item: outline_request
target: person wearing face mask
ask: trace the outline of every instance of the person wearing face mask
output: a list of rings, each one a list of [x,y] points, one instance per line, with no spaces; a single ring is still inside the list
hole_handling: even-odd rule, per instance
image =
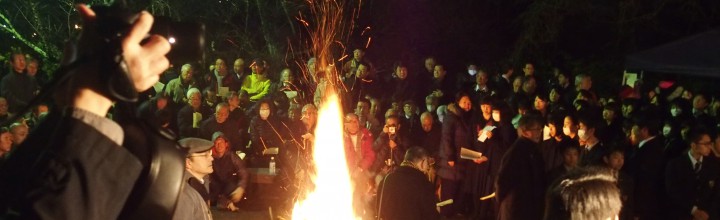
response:
[[[686,141],[683,140],[681,133],[679,124],[676,123],[671,120],[666,120],[663,124],[662,130],[662,134],[665,146],[664,155],[664,161],[667,162],[670,160],[682,155],[689,147]]]
[[[400,167],[385,177],[383,181],[379,185],[377,201],[378,207],[377,212],[380,219],[392,220],[415,219],[424,219],[431,220],[442,219],[436,209],[437,198],[434,193],[434,185],[427,180],[426,174],[430,170],[433,164],[433,159],[424,148],[417,147],[413,147],[408,149],[404,156],[404,160]]]
[[[258,114],[251,119],[250,127],[249,130],[251,142],[251,150],[250,163],[251,167],[267,167],[271,155],[264,154],[264,150],[271,148],[281,148],[282,142],[283,131],[280,126],[282,126],[276,117],[272,113],[275,109],[273,102],[269,99],[263,99],[256,104]]]
[[[597,121],[593,118],[588,116],[584,116],[579,119],[578,129],[577,133],[579,145],[582,149],[580,153],[580,166],[594,166],[602,164],[602,157],[606,154],[606,149],[602,142],[595,136],[597,125]]]
[[[471,89],[475,83],[475,78],[479,71],[478,66],[472,63],[467,65],[467,71],[464,73],[460,73],[456,75],[457,77],[456,84],[456,88],[460,89],[464,91],[469,91],[470,87]]]

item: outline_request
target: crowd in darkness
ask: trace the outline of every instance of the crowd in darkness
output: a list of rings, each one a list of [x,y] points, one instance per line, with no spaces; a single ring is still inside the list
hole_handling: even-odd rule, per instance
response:
[[[313,57],[304,62],[303,69],[276,66],[262,59],[218,58],[208,67],[191,63],[174,66],[162,76],[155,88],[141,94],[138,115],[181,138],[196,137],[222,143],[222,150],[213,150],[215,172],[210,177],[210,181],[220,183],[201,196],[222,208],[236,210],[238,186],[244,194],[247,184],[247,168],[266,168],[272,157],[276,158],[284,181],[293,181],[310,158],[318,109],[330,87],[336,85],[344,112],[345,148],[349,168],[356,187],[357,209],[372,212],[376,206],[372,199],[384,177],[402,165],[406,149],[419,146],[430,154],[434,162],[433,169],[425,174],[435,187],[438,201],[453,199],[454,203],[440,208],[438,213],[449,218],[462,216],[472,219],[542,219],[545,214],[545,198],[548,188],[578,167],[600,167],[610,171],[621,194],[620,219],[720,219],[720,191],[714,185],[720,178],[720,136],[718,132],[720,97],[670,82],[615,89],[620,93],[599,97],[590,75],[565,71],[558,67],[540,74],[531,61],[520,66],[506,65],[497,73],[469,63],[463,73],[449,73],[436,57],[394,63],[391,72],[378,71],[362,49],[355,49],[343,66],[320,68]],[[16,114],[26,114],[7,128],[0,129],[0,157],[7,158],[48,111],[48,103],[37,106],[27,113],[19,112],[48,80],[47,75],[38,71],[38,61],[16,51],[10,57],[9,69],[3,72],[0,88],[0,120],[4,121]],[[483,153],[482,157],[471,159],[459,157],[463,148]],[[279,148],[279,154],[268,153],[274,148]],[[331,75],[337,75],[340,79],[327,79]],[[237,160],[241,151],[246,157]]]

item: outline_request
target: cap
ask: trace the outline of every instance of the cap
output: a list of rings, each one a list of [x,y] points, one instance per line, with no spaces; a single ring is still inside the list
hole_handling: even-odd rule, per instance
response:
[[[213,133],[212,138],[213,144],[217,139],[218,138],[222,138],[226,140],[227,142],[227,139],[224,134],[223,132],[218,131]]]
[[[193,153],[197,153],[204,152],[209,150],[213,148],[214,143],[210,141],[204,139],[196,138],[184,138],[178,141],[179,145],[187,150],[189,155]]]

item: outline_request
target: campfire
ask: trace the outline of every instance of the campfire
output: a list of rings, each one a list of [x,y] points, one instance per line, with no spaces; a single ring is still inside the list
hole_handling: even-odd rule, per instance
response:
[[[334,94],[328,94],[319,110],[318,118],[318,122],[315,133],[315,142],[313,153],[315,173],[311,178],[314,186],[313,189],[307,191],[306,196],[295,203],[292,214],[292,219],[297,220],[324,219],[361,219],[353,212],[353,189],[346,161],[343,139],[343,128],[341,111],[338,97]]]

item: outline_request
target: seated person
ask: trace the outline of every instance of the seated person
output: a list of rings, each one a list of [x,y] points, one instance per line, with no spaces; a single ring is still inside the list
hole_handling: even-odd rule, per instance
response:
[[[216,132],[212,135],[214,144],[213,149],[213,164],[214,171],[211,175],[210,189],[211,201],[217,204],[218,207],[232,211],[238,211],[236,204],[243,198],[249,179],[249,175],[244,162],[235,152],[231,151],[229,147],[230,143],[222,132]]]

